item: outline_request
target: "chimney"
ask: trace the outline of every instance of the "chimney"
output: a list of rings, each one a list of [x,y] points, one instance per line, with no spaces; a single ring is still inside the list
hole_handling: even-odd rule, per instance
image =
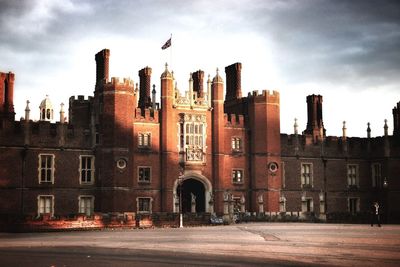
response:
[[[241,88],[241,71],[242,67],[241,63],[235,63],[225,68],[226,78],[226,94],[225,99],[226,101],[238,99],[242,97]]]
[[[193,91],[197,93],[197,97],[199,98],[203,98],[204,96],[204,87],[203,85],[204,73],[202,70],[198,70],[192,74],[193,82]]]
[[[95,55],[96,65],[96,85],[100,84],[103,82],[107,82],[109,79],[109,64],[110,50],[108,49],[103,49]]]
[[[398,101],[397,106],[396,105],[393,109],[393,124],[394,122],[393,129],[393,135],[396,136],[400,137],[400,101],[399,103]]]
[[[322,112],[322,105],[323,99],[321,95],[311,95],[307,96],[307,104],[308,118],[306,130],[305,129],[304,134],[309,134],[313,136],[314,141],[321,140],[325,137],[325,131],[323,123]]]
[[[152,69],[149,67],[145,67],[139,71],[140,85],[139,102],[138,107],[142,109],[153,106],[152,105],[151,96],[150,86],[151,88],[151,77]]]

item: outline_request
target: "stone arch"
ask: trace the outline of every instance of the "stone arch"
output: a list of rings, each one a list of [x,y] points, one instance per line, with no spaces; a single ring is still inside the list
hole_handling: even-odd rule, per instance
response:
[[[214,207],[213,209],[213,205],[212,201],[210,204],[210,201],[212,197],[212,185],[210,181],[204,176],[196,172],[190,171],[186,171],[184,175],[181,178],[182,183],[183,182],[187,180],[192,179],[201,182],[201,183],[204,187],[205,212],[208,212],[213,213]],[[174,183],[173,190],[173,208],[174,212],[179,212],[179,209],[177,205],[176,207],[176,203],[179,203],[179,199],[178,201],[179,196],[177,190],[179,186],[179,180],[181,179],[176,179]]]

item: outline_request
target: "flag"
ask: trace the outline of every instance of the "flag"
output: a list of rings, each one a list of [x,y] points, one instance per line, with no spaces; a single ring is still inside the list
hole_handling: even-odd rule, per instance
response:
[[[171,38],[169,38],[161,48],[163,49],[161,50],[164,50],[171,46]]]

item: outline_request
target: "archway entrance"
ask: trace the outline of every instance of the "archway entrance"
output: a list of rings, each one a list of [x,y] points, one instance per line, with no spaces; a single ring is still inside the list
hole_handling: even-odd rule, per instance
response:
[[[181,185],[178,185],[177,190],[177,196],[179,197],[181,192],[179,191],[182,190],[182,212],[185,213],[191,212],[192,203],[192,199],[194,200],[195,204],[195,211],[198,212],[204,212],[206,211],[205,204],[206,200],[205,199],[205,188],[202,182],[199,181],[195,179],[187,179],[183,181]]]

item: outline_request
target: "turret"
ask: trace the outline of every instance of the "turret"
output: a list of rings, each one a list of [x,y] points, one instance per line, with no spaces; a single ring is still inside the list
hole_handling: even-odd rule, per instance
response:
[[[242,67],[241,63],[235,63],[225,68],[226,78],[226,95],[225,100],[227,101],[232,100],[239,99],[242,97],[241,86],[241,71]]]
[[[323,140],[325,136],[325,131],[323,123],[322,110],[322,105],[323,99],[321,95],[310,95],[308,96],[307,97],[307,106],[308,116],[307,127],[305,131],[304,130],[304,134],[308,134],[313,136],[314,141]]]
[[[143,110],[144,108],[151,107],[152,104],[150,92],[151,82],[151,77],[152,69],[149,67],[145,67],[139,71],[140,85],[139,102],[138,107],[142,109]]]
[[[39,107],[40,111],[40,120],[43,121],[52,121],[53,119],[54,112],[53,111],[53,107],[48,95],[45,96],[47,97],[43,100],[42,101]]]

